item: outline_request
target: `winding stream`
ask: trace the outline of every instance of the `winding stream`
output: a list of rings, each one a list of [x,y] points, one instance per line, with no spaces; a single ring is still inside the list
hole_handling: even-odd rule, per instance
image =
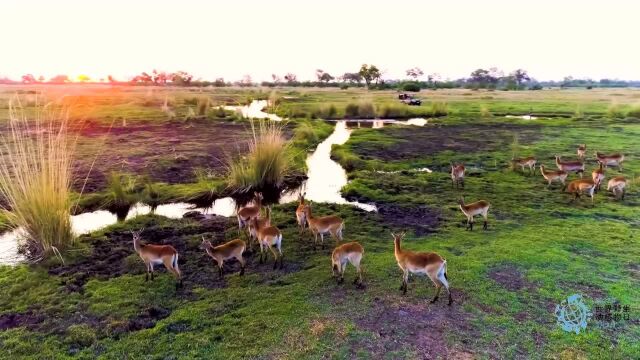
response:
[[[352,130],[348,127],[353,125],[378,128],[390,123],[421,126],[427,123],[425,119],[411,119],[406,121],[370,119],[354,121],[341,120],[337,121],[333,133],[317,146],[316,150],[306,159],[308,179],[300,188],[283,194],[279,203],[288,203],[296,201],[300,191],[306,192],[305,198],[315,202],[320,202],[352,205],[367,211],[378,211],[374,204],[347,201],[341,194],[341,188],[348,183],[346,171],[336,162],[331,159],[331,149],[334,144],[340,145],[346,143],[350,137]],[[155,214],[177,219],[183,217],[186,213],[194,210],[202,213],[206,216],[218,215],[227,217],[234,216],[236,210],[234,200],[228,196],[215,201],[211,208],[203,209],[195,209],[192,204],[182,203],[172,203],[160,205],[155,209]],[[88,233],[116,223],[116,215],[104,210],[99,210],[71,216],[71,220],[74,233],[78,235]],[[23,256],[19,254],[17,245],[20,234],[20,229],[0,234],[0,264],[15,264],[24,260]],[[139,203],[132,207],[128,214],[127,219],[151,213],[151,208],[146,205]],[[266,104],[266,99],[264,104],[253,105],[256,101],[246,108],[262,110]],[[276,115],[263,113],[267,115]]]

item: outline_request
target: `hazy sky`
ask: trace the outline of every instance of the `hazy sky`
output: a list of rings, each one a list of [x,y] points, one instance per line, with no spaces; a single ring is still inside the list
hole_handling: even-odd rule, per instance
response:
[[[522,66],[538,79],[559,79],[567,75],[576,77],[640,79],[640,57],[638,17],[640,13],[640,1],[629,0],[573,1],[569,0],[491,1],[469,0],[427,1],[423,0],[367,1],[347,0],[297,1],[237,0],[212,1],[182,0],[171,1],[119,0],[100,1],[78,0],[0,0],[0,30],[4,47],[0,54],[0,75],[16,77],[26,73],[48,77],[60,73],[75,75],[84,74],[97,78],[112,74],[121,79],[152,68],[169,71],[182,69],[209,80],[219,76],[235,81],[248,73],[256,80],[268,79],[272,73],[294,72],[300,79],[313,78],[315,69],[321,68],[335,75],[357,70],[362,63],[372,63],[384,70],[386,78],[403,77],[407,68],[419,66],[427,73],[436,72],[451,78],[466,76],[475,68],[496,66],[508,72]]]

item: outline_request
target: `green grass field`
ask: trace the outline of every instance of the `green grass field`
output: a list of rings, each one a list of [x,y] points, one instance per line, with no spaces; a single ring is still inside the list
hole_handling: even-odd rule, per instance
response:
[[[355,271],[348,267],[345,284],[339,285],[331,278],[330,257],[333,240],[327,250],[314,249],[310,233],[299,237],[294,214],[296,204],[273,206],[273,221],[283,232],[284,270],[272,270],[272,263],[258,264],[257,252],[246,253],[247,273],[241,278],[237,262],[226,263],[225,280],[220,280],[210,258],[199,247],[202,235],[217,243],[238,237],[237,220],[222,218],[173,220],[157,216],[142,216],[81,237],[78,246],[66,253],[64,265],[54,259],[38,265],[0,266],[0,358],[8,358],[291,359],[502,358],[603,359],[640,359],[640,257],[637,178],[640,174],[640,120],[629,111],[640,105],[640,89],[555,90],[520,92],[453,90],[419,92],[423,107],[401,108],[402,117],[430,115],[431,102],[447,103],[449,115],[431,119],[426,127],[385,126],[381,129],[356,128],[347,144],[333,148],[333,157],[347,169],[350,182],[341,192],[349,199],[376,202],[381,212],[371,214],[347,205],[314,204],[314,214],[337,214],[345,220],[345,240],[363,244],[364,289],[351,284]],[[97,153],[99,141],[107,141],[111,152],[127,163],[104,163],[138,176],[151,176],[164,201],[172,201],[216,186],[223,190],[222,174],[216,172],[208,184],[199,183],[196,178],[166,173],[189,174],[196,168],[221,168],[210,153],[221,154],[225,143],[246,137],[247,120],[206,117],[187,121],[192,97],[206,96],[215,104],[245,103],[250,99],[272,97],[271,90],[223,89],[208,90],[131,88],[113,89],[55,88],[46,90],[60,98],[65,91],[85,98],[72,115],[89,120],[97,129],[119,119],[117,130],[80,132],[79,152],[84,157]],[[578,143],[588,144],[587,177],[595,166],[593,151],[625,153],[624,174],[631,183],[626,199],[618,202],[604,189],[595,196],[595,204],[584,198],[575,202],[556,185],[548,189],[539,172],[531,176],[512,170],[508,161],[514,156],[533,156],[552,169],[554,154],[573,159]],[[276,89],[280,99],[275,111],[288,119],[299,166],[308,150],[330,133],[330,126],[313,118],[333,105],[336,119],[342,117],[348,103],[371,102],[378,115],[386,107],[400,107],[394,91],[308,89]],[[454,304],[448,308],[445,298],[429,305],[435,289],[427,278],[412,276],[407,295],[400,293],[401,273],[394,259],[391,231],[406,230],[405,249],[436,252],[447,259]],[[565,332],[556,323],[555,306],[572,294],[582,294],[590,309],[613,300],[629,306],[628,319],[615,323],[591,321],[580,334]],[[143,241],[172,244],[180,252],[180,266],[185,276],[185,287],[175,290],[173,277],[159,266],[155,282],[145,282],[143,264],[133,250],[130,230],[144,227]],[[491,203],[488,232],[478,225],[470,233],[455,200],[462,194],[468,202],[484,198]],[[464,189],[451,188],[449,162],[463,162],[468,170]],[[99,175],[82,199],[89,208],[98,206],[106,188]],[[0,102],[0,119],[11,94],[32,88],[3,87]],[[502,114],[531,114],[539,116],[537,120],[506,119]],[[175,118],[160,110],[167,97]],[[608,168],[605,181],[621,172]],[[173,147],[189,161],[177,161]],[[412,171],[424,167],[433,173]]]

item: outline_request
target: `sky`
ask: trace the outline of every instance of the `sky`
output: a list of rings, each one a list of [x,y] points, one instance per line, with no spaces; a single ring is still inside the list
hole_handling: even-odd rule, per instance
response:
[[[406,69],[417,66],[427,74],[438,73],[444,78],[464,77],[477,68],[498,67],[507,73],[521,67],[539,80],[561,79],[570,75],[576,78],[615,78],[640,80],[640,52],[637,23],[640,1],[628,0],[584,1],[562,0],[450,0],[446,1],[406,0],[385,1],[341,0],[261,0],[227,0],[223,1],[189,0],[169,1],[125,0],[96,1],[84,0],[0,0],[0,31],[4,48],[0,53],[0,76],[16,78],[28,73],[49,78],[57,74],[86,74],[97,79],[111,74],[120,79],[127,79],[138,73],[155,69],[167,71],[184,70],[204,79],[223,77],[228,81],[238,80],[248,73],[255,81],[270,80],[272,74],[296,73],[299,79],[313,79],[316,69],[322,69],[334,75],[357,71],[362,63],[374,64],[384,71],[384,78],[404,78]]]

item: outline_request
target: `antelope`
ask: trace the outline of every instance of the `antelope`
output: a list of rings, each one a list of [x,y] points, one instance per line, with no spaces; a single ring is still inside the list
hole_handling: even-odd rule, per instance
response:
[[[265,218],[261,218],[259,217],[255,219],[258,225],[259,226],[254,226],[254,222],[249,222],[248,226],[250,239],[250,243],[251,247],[254,239],[256,242],[258,238],[257,233],[257,229],[258,227],[262,228],[267,227],[271,225],[271,209],[267,206],[266,212],[267,214]]]
[[[610,155],[606,155],[598,152],[595,152],[597,161],[601,164],[606,168],[609,166],[613,166],[618,167],[621,172],[622,170],[622,163],[624,160],[624,155],[620,153],[615,153]]]
[[[338,217],[333,215],[318,217],[314,217],[312,213],[311,204],[306,204],[304,208],[307,223],[309,228],[315,237],[314,242],[314,248],[317,244],[318,240],[318,235],[320,235],[321,241],[321,246],[324,250],[324,234],[329,233],[338,241],[343,241],[342,233],[344,226],[343,220]]]
[[[487,230],[488,226],[487,219],[488,215],[488,211],[490,207],[490,203],[484,200],[480,200],[469,204],[465,204],[463,196],[458,201],[461,210],[467,218],[467,229],[471,231],[473,230],[474,216],[478,215],[482,215],[484,219],[483,229]]]
[[[586,152],[586,144],[580,144],[577,149],[577,154],[578,158],[582,160],[585,158]]]
[[[133,238],[133,243],[134,249],[146,265],[147,271],[145,281],[149,281],[149,274],[151,274],[151,280],[154,281],[154,265],[164,264],[167,270],[173,273],[178,281],[176,288],[182,286],[182,281],[181,272],[178,265],[178,253],[173,246],[169,245],[141,244],[140,241],[140,235],[143,229],[136,232],[131,231]]]
[[[254,204],[252,205],[245,206],[239,209],[237,213],[237,217],[238,221],[239,229],[241,229],[251,221],[251,220],[259,217],[262,204],[263,197],[262,193],[256,192],[254,195]]]
[[[263,256],[266,262],[266,251],[267,249],[271,251],[274,257],[274,265],[273,267],[275,270],[280,259],[280,268],[283,268],[283,255],[281,247],[282,243],[282,234],[279,229],[274,226],[267,226],[259,222],[257,218],[253,218],[252,220],[256,233],[257,239],[260,246],[260,255],[259,262],[263,264]],[[274,245],[277,249],[277,251],[273,249]]]
[[[460,184],[462,188],[464,188],[464,184],[465,166],[462,164],[451,164],[451,170],[452,188],[454,187],[454,183],[457,188]]]
[[[223,279],[223,265],[225,260],[235,258],[240,262],[241,266],[240,276],[244,275],[246,265],[242,255],[246,248],[246,245],[244,241],[239,239],[232,240],[224,244],[220,245],[214,247],[209,240],[205,240],[204,235],[202,238],[201,248],[217,263],[219,271],[219,277]]]
[[[561,160],[560,156],[556,155],[555,157],[555,161],[558,168],[560,170],[567,172],[575,172],[579,174],[581,178],[582,178],[584,171],[584,163],[581,161],[561,161]]]
[[[565,171],[561,170],[553,171],[549,171],[545,170],[545,166],[542,164],[538,167],[540,167],[540,171],[543,177],[547,180],[548,184],[547,189],[551,184],[552,182],[556,181],[560,182],[563,186],[563,188],[566,186],[565,183],[568,173]]]
[[[362,284],[362,273],[360,263],[364,253],[363,247],[357,242],[348,242],[337,247],[333,250],[331,258],[332,262],[332,270],[333,276],[338,278],[338,284],[344,283],[344,274],[347,263],[351,263],[356,269],[358,274],[352,283],[357,284]]]
[[[618,194],[621,194],[621,199],[624,200],[624,197],[626,192],[627,180],[622,176],[616,176],[609,180],[607,188],[608,191],[612,191],[615,197],[618,198]]]
[[[299,204],[295,212],[297,221],[299,226],[299,232],[301,236],[303,232],[306,224],[305,203],[304,194],[299,194],[298,198]]]
[[[596,186],[596,191],[600,191],[601,184],[605,177],[604,174],[603,164],[599,162],[599,168],[592,171],[592,179],[594,183]]]
[[[453,302],[447,276],[447,264],[446,260],[436,253],[432,252],[414,252],[401,249],[401,240],[405,237],[405,232],[398,234],[391,233],[394,239],[394,252],[397,263],[399,267],[403,272],[403,280],[400,289],[406,295],[408,285],[407,285],[409,273],[420,274],[426,274],[434,284],[436,288],[436,293],[434,297],[430,302],[435,303],[438,299],[442,286],[445,287],[448,293],[448,306]]]
[[[524,172],[524,168],[527,167],[529,168],[529,172],[530,174],[534,174],[535,172],[535,168],[537,161],[535,157],[528,157],[524,158],[515,158],[511,160],[514,165],[517,165],[521,167],[523,174]]]
[[[579,198],[582,193],[587,193],[591,198],[592,204],[594,201],[594,194],[596,186],[593,180],[589,179],[578,179],[570,182],[567,188],[567,192],[574,194],[575,196],[574,200]]]

